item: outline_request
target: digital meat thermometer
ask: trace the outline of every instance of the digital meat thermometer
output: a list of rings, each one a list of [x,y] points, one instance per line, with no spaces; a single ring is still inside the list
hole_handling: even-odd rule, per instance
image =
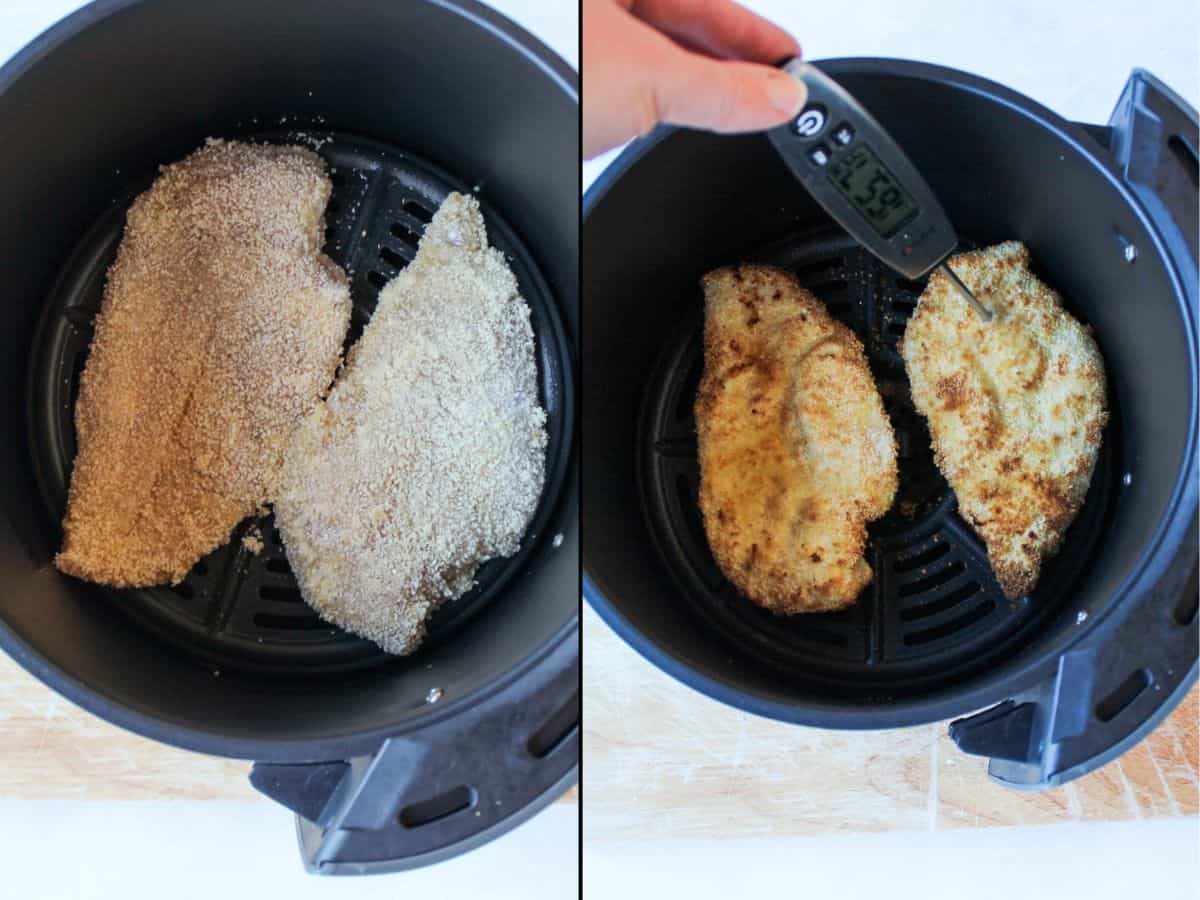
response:
[[[805,84],[808,94],[806,106],[793,120],[768,132],[768,137],[790,170],[828,213],[867,250],[907,278],[916,279],[939,267],[986,322],[993,316],[944,262],[957,246],[957,237],[936,196],[903,151],[866,109],[840,85],[813,65],[794,57],[781,68]]]

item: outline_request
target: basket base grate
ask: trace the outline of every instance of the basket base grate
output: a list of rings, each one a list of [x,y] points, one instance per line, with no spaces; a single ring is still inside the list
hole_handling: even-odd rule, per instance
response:
[[[1115,471],[1111,436],[1107,434],[1085,505],[1069,532],[1061,553],[1047,562],[1035,592],[1014,602],[1005,598],[992,572],[982,542],[957,514],[954,494],[935,465],[926,423],[913,406],[898,344],[925,284],[899,277],[839,231],[796,235],[752,255],[752,260],[788,269],[861,339],[897,438],[901,485],[891,511],[870,525],[866,557],[876,576],[851,608],[834,613],[778,616],[745,599],[721,573],[708,546],[698,505],[699,472],[693,406],[703,367],[701,310],[681,326],[660,355],[644,398],[641,422],[639,473],[644,510],[657,548],[680,593],[698,615],[735,647],[793,679],[835,689],[861,689],[876,693],[881,701],[985,668],[1060,610],[1102,531]]]
[[[279,675],[354,671],[393,660],[373,644],[325,623],[303,602],[272,517],[240,523],[229,542],[198,562],[178,586],[134,590],[107,590],[116,607],[167,641],[215,666]],[[373,311],[379,291],[413,258],[424,228],[447,193],[472,189],[431,164],[393,146],[346,133],[306,129],[257,132],[236,137],[257,142],[309,144],[327,161],[334,190],[326,211],[326,253],[350,275],[353,310],[346,348],[357,339]],[[119,246],[129,205],[154,179],[151,173],[129,184],[73,251],[49,296],[31,358],[29,414],[33,462],[49,518],[58,524],[65,510],[71,463],[75,452],[74,407],[107,271]],[[569,400],[566,340],[549,287],[518,237],[483,199],[482,204],[491,244],[505,253],[531,311],[541,399],[548,418],[547,486],[517,555],[483,564],[473,591],[441,607],[430,622],[425,648],[439,644],[486,606],[526,564],[543,535],[570,448],[564,406]],[[261,534],[263,550],[254,554],[241,539],[252,533]]]

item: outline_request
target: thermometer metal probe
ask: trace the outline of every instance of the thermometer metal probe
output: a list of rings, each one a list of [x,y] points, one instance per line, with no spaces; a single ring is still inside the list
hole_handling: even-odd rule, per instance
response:
[[[805,107],[793,120],[766,133],[789,169],[831,217],[877,258],[909,279],[922,277],[939,267],[984,321],[990,321],[994,314],[975,297],[944,261],[959,243],[953,228],[928,184],[894,140],[854,97],[818,68],[795,57],[781,68],[805,84],[809,94]]]

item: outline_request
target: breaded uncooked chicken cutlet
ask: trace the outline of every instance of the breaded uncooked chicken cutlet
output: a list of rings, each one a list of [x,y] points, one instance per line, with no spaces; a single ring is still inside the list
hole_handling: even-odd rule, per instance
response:
[[[381,291],[377,307],[325,403],[314,410],[294,433],[275,504],[276,520],[304,599],[326,620],[373,641],[392,654],[410,653],[420,644],[428,617],[443,602],[471,589],[478,566],[491,557],[515,554],[542,491],[547,440],[544,412],[539,405],[530,312],[500,251],[490,248],[477,200],[451,193],[428,224],[414,260]]]
[[[916,409],[928,420],[937,464],[957,495],[959,511],[985,541],[993,569],[1006,596],[1012,599],[1028,593],[1036,585],[1044,559],[1058,551],[1064,533],[1082,506],[1094,470],[1107,417],[1105,377],[1102,358],[1089,330],[1063,309],[1059,296],[1029,272],[1030,254],[1023,244],[1012,241],[949,259],[954,273],[995,313],[994,321],[983,323],[942,273],[934,271],[903,336],[902,351]]]
[[[71,575],[119,587],[178,583],[201,557],[229,539],[233,527],[266,502],[293,427],[318,402],[334,376],[349,320],[350,300],[346,275],[321,252],[324,212],[332,187],[319,157],[304,149],[212,141],[183,161],[164,167],[154,184],[131,207],[117,258],[110,270],[75,410],[77,446],[58,568]]]
[[[706,310],[704,371],[695,406],[701,471],[700,504],[709,544],[724,575],[751,600],[777,613],[832,611],[852,604],[873,575],[864,557],[867,524],[889,509],[897,488],[897,450],[894,435],[858,339],[788,272],[763,266],[747,265],[713,271],[703,278]]]

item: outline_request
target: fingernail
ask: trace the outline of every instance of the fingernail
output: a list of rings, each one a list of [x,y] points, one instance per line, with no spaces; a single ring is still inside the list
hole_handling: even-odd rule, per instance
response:
[[[766,88],[767,99],[773,108],[785,115],[790,116],[799,112],[806,100],[806,89],[803,83],[790,75],[781,72],[770,76]]]

